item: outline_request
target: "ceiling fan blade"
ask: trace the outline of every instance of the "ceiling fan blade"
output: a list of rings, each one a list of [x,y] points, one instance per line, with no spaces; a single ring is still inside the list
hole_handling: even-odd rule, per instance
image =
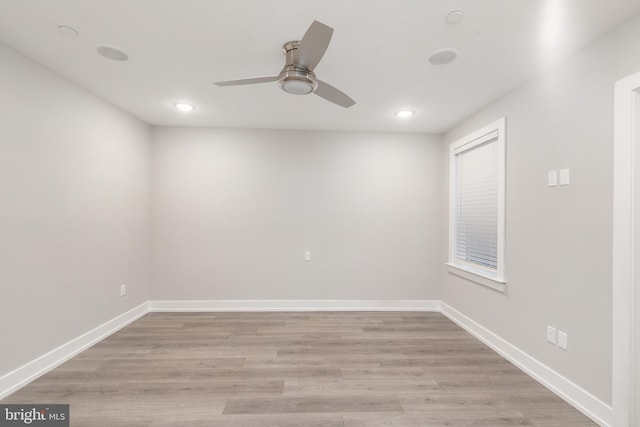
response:
[[[322,81],[318,80],[318,86],[314,93],[319,96],[331,102],[346,108],[353,106],[356,102],[351,98],[347,95],[338,89]]]
[[[243,79],[227,81],[217,82],[213,83],[218,86],[226,86],[245,85],[262,83],[271,82],[277,81],[279,77],[277,76],[273,76],[269,77],[260,77]]]
[[[318,21],[314,21],[308,29],[301,40],[294,58],[294,65],[303,67],[312,71],[318,64],[322,58],[330,42],[333,32],[332,28]]]

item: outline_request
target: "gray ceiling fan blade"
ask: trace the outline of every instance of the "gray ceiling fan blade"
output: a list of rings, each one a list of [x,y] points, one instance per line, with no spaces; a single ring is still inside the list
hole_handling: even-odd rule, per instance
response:
[[[318,86],[314,93],[319,96],[331,102],[346,108],[353,106],[356,102],[351,98],[347,95],[338,89],[322,81],[318,80]]]
[[[301,40],[294,58],[294,65],[303,67],[312,71],[318,64],[322,58],[330,42],[333,32],[332,28],[318,21],[314,21],[308,29]]]
[[[277,81],[279,77],[277,76],[273,76],[269,77],[263,77],[249,78],[236,80],[217,82],[213,83],[218,86],[226,86],[245,85],[262,83],[271,82]]]

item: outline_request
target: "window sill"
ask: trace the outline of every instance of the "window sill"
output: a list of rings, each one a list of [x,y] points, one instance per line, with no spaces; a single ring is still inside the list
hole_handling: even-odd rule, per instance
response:
[[[447,268],[449,273],[458,276],[476,283],[490,288],[497,291],[504,293],[506,290],[506,282],[504,281],[489,277],[463,267],[449,263],[446,263]]]

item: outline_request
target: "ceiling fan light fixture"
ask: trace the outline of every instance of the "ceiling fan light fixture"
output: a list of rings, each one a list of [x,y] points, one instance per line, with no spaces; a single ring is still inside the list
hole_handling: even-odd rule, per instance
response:
[[[314,21],[307,30],[301,40],[288,42],[283,45],[283,52],[285,56],[285,66],[277,76],[257,77],[226,81],[214,82],[218,86],[225,86],[248,85],[277,81],[281,89],[290,94],[299,95],[304,95],[312,93],[328,101],[345,108],[353,106],[356,102],[340,90],[325,82],[317,79],[313,71],[322,58],[330,42],[333,32],[332,28],[318,21]]]
[[[290,78],[282,81],[281,86],[283,90],[291,94],[302,95],[308,94],[314,91],[314,87],[312,83],[313,82],[303,79]]]
[[[299,69],[292,65],[287,65],[281,72],[279,76],[278,83],[281,88],[288,93],[298,95],[303,95],[311,93],[317,89],[318,83],[315,78],[315,74],[309,70],[303,69]]]

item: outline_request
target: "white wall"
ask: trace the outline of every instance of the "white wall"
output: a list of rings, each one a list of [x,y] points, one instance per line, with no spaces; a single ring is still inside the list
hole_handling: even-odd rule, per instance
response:
[[[421,135],[401,134],[169,128],[155,128],[153,132],[152,167],[152,236],[152,300],[277,299],[439,299],[440,268],[438,255],[442,249],[442,144],[440,138]],[[311,250],[312,262],[303,261],[304,250]]]
[[[640,69],[638,42],[640,38],[640,18],[636,18],[586,49],[566,60],[540,77],[487,107],[448,133],[445,138],[447,144],[502,116],[507,116],[507,228],[506,257],[507,293],[501,294],[445,273],[442,292],[442,300],[566,377],[604,402],[611,402],[612,324],[612,221],[613,89],[615,81]],[[551,325],[569,334],[569,348],[566,352],[545,342],[546,325]],[[571,186],[548,188],[546,184],[548,169],[571,169]]]
[[[1,339],[0,376],[107,321],[148,299],[147,278],[148,220],[148,157],[149,127],[19,54],[0,44],[0,211],[0,335]],[[124,282],[128,287],[128,296],[119,298],[119,287]]]

